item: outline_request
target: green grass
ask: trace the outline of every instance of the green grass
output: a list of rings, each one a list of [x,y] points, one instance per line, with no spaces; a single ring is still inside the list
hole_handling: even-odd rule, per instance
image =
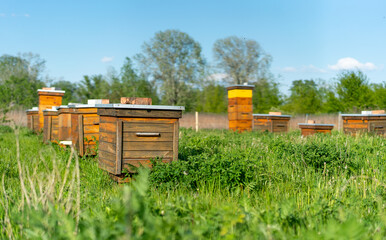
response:
[[[2,180],[0,195],[0,234],[1,238],[32,239],[249,239],[386,239],[386,138],[365,135],[351,138],[334,131],[332,135],[320,135],[304,138],[297,131],[284,135],[277,135],[266,133],[247,133],[239,134],[227,131],[202,131],[197,133],[189,129],[182,129],[180,134],[179,161],[166,165],[154,159],[154,167],[152,171],[143,170],[131,184],[119,185],[110,180],[109,176],[99,169],[96,158],[88,157],[79,159],[69,151],[54,145],[44,145],[41,138],[24,129],[14,131],[0,125],[0,171]]]

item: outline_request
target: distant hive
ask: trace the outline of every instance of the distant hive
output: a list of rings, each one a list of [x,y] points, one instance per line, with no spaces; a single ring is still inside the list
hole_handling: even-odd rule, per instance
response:
[[[228,93],[228,111],[229,129],[240,132],[247,131],[252,131],[252,115],[253,111],[252,98],[252,92],[255,86],[251,85],[235,85],[227,87]]]
[[[44,88],[38,90],[39,100],[39,120],[38,131],[39,131],[43,128],[44,124],[43,110],[50,109],[55,106],[59,106],[62,105],[62,98],[65,93],[65,91],[55,90],[55,88]]]
[[[289,128],[289,122],[291,118],[291,115],[283,115],[282,116],[280,112],[271,112],[268,114],[253,114],[253,130],[256,131],[265,131],[277,133],[283,132],[287,132]]]
[[[99,125],[100,121],[97,111],[96,104],[99,104],[103,102],[108,102],[108,99],[103,99],[97,100],[93,99],[88,101],[88,104],[79,104],[69,105],[70,110],[71,114],[71,140],[73,145],[78,152],[80,156],[89,155],[96,155],[96,144],[99,140]]]
[[[310,120],[309,119],[308,123],[300,123],[298,124],[301,131],[302,136],[306,136],[311,135],[318,133],[327,133],[331,134],[331,132],[334,126],[333,124],[318,124],[314,122],[316,121]]]
[[[385,111],[381,110],[375,111],[363,111],[362,114],[342,114],[343,124],[343,129],[344,133],[354,135],[358,133],[366,133],[368,132],[380,135],[386,136],[386,116]]]
[[[58,112],[55,106],[50,109],[47,109],[43,110],[44,123],[43,130],[43,138],[45,143],[52,142],[54,142],[58,143],[57,141],[59,138],[59,134],[58,136],[59,130]]]
[[[38,107],[33,107],[33,108],[26,111],[27,115],[27,127],[32,130],[32,131],[36,133],[38,132],[39,122],[39,111]]]
[[[133,171],[132,166],[137,167],[141,165],[146,166],[151,166],[150,159],[160,158],[164,162],[170,162],[178,159],[179,125],[179,118],[181,118],[184,107],[178,106],[143,105],[121,104],[108,104],[106,105],[97,105],[100,118],[100,125],[99,160],[99,167],[107,171],[116,179],[126,170]]]

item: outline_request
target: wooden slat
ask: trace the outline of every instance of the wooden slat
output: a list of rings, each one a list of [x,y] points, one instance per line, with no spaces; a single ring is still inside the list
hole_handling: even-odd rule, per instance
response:
[[[108,132],[116,133],[116,123],[100,123],[99,127],[99,131]]]
[[[83,124],[86,125],[98,125],[100,122],[99,116],[93,116],[95,115],[88,116],[90,115],[85,114],[83,118]]]
[[[126,142],[136,141],[149,142],[160,142],[169,141],[173,141],[174,132],[172,133],[170,132],[162,133],[161,132],[159,137],[143,137],[137,136],[135,132],[124,132],[123,135],[123,141]]]
[[[173,138],[173,160],[176,161],[178,160],[178,154],[179,138],[179,121],[176,121],[174,125]]]
[[[128,117],[132,117],[151,118],[181,118],[182,116],[182,111],[180,110],[144,110],[122,109],[104,109],[100,108],[99,110],[98,108],[98,114],[102,116],[107,116]]]
[[[142,150],[166,150],[173,151],[173,143],[172,141],[166,142],[143,142],[139,141],[141,142],[123,142],[123,151]]]
[[[228,115],[228,119],[229,121],[236,120],[251,120],[253,119],[252,112],[229,112]]]
[[[80,156],[83,156],[84,154],[84,142],[83,137],[84,139],[83,130],[83,115],[78,115],[78,135],[79,133],[78,137],[79,149],[78,148]]]
[[[100,116],[100,123],[115,123],[117,120],[117,118],[115,117],[104,116]]]
[[[144,166],[145,167],[152,167],[151,162],[150,160],[142,159],[124,159],[123,167],[126,169],[130,170],[131,165],[135,166],[136,167]],[[173,160],[171,159],[162,159],[162,162],[165,163],[169,163]]]
[[[122,146],[123,144],[122,136],[123,130],[123,124],[121,120],[118,120],[116,124],[117,124],[117,128],[116,137],[117,135],[116,142],[116,159],[115,174],[121,174],[122,168],[122,159],[123,151],[124,151]]]
[[[110,133],[101,131],[99,133],[99,138],[100,142],[115,143],[116,141],[116,135],[114,133]]]
[[[173,124],[151,123],[124,122],[123,125],[123,132],[155,132],[159,133],[168,132],[172,132],[174,131],[174,127]]]
[[[99,150],[115,154],[116,150],[116,144],[114,143],[112,143],[100,141],[99,144]]]
[[[99,134],[97,133],[83,133],[83,137],[84,141],[86,138],[88,142],[91,141],[93,142],[95,137],[96,142],[97,141],[99,141]]]
[[[147,159],[159,157],[162,158],[172,158],[173,156],[173,151],[159,151],[155,150],[149,151],[150,150],[146,150],[142,151],[123,151],[123,158],[126,159]]]
[[[99,131],[99,127],[100,129],[99,125],[83,125],[83,129],[84,133],[98,133]]]

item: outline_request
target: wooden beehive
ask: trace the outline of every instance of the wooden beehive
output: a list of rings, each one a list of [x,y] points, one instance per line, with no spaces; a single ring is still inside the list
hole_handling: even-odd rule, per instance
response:
[[[59,107],[58,108],[58,118],[59,130],[58,137],[59,141],[72,141],[71,130],[71,113],[72,109],[71,109],[67,106],[63,106],[63,105]]]
[[[229,129],[236,131],[242,132],[247,130],[248,131],[252,131],[252,119],[253,119],[252,115],[253,111],[252,98],[252,91],[255,87],[252,85],[235,85],[227,87],[228,93],[228,113]]]
[[[74,105],[69,105],[71,116],[71,138],[72,144],[78,152],[80,156],[89,155],[94,155],[96,154],[95,150],[97,141],[99,141],[99,117],[97,113],[97,109],[94,104],[76,104]]]
[[[121,175],[124,168],[130,170],[130,166],[150,166],[150,160],[157,157],[162,158],[162,162],[169,162],[178,159],[179,118],[181,118],[184,107],[174,106],[140,105],[116,104],[109,104],[105,105],[97,105],[100,118],[99,167],[115,175]]]
[[[58,136],[59,130],[58,112],[55,106],[50,109],[47,109],[43,110],[44,123],[43,132],[43,138],[45,143],[52,142],[58,143],[59,135]]]
[[[287,132],[289,128],[289,122],[292,116],[288,115],[264,114],[253,114],[253,130],[258,131],[265,131],[272,132],[276,133]]]
[[[301,132],[302,136],[306,136],[315,134],[316,133],[330,133],[331,135],[331,130],[333,129],[334,125],[332,124],[325,124],[307,123],[298,123],[299,127],[301,130]]]
[[[65,92],[66,91],[55,90],[55,88],[44,88],[38,90],[39,100],[39,121],[38,132],[39,130],[40,132],[44,125],[44,123],[43,110],[50,109],[55,106],[59,106],[62,105],[62,98]]]
[[[354,135],[358,133],[374,133],[380,135],[386,135],[386,114],[342,114],[343,124],[343,129],[344,133]]]
[[[38,132],[39,122],[39,112],[38,107],[33,107],[33,108],[26,111],[27,115],[27,127],[32,130],[32,131],[36,133]]]

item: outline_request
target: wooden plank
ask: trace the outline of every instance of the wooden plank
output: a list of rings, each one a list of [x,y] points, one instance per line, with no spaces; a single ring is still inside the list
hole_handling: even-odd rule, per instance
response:
[[[137,167],[144,166],[142,167],[147,167],[151,168],[152,167],[151,162],[150,160],[142,159],[124,159],[123,167],[131,172],[130,170],[132,170],[131,167],[131,165]],[[171,159],[162,159],[162,162],[165,163],[169,163],[173,160]]]
[[[174,124],[179,119],[174,119],[152,118],[120,118],[122,121],[127,122],[134,122],[151,123],[159,123],[170,124]]]
[[[172,132],[174,131],[174,127],[173,124],[154,123],[138,122],[124,122],[123,125],[123,132],[154,132],[161,133],[168,132]]]
[[[94,141],[95,138],[95,141],[99,141],[99,134],[97,133],[83,133],[83,138],[84,142],[95,142]],[[87,138],[87,141],[86,140]]]
[[[251,120],[253,119],[252,112],[228,112],[228,119],[229,121],[236,120]]]
[[[99,125],[100,123],[100,121],[99,116],[91,115],[87,115],[86,113],[83,117],[83,124],[86,125]]]
[[[144,137],[138,136],[137,137],[136,132],[124,132],[123,135],[123,141],[126,142],[138,141],[147,142],[160,142],[169,141],[173,141],[174,135],[175,133],[168,132],[164,133],[160,133],[160,136],[158,137]]]
[[[178,160],[178,155],[179,139],[179,121],[176,121],[174,125],[174,130],[173,134],[174,132],[173,139],[173,160],[176,161]]]
[[[117,148],[115,143],[112,143],[101,141],[99,143],[99,150],[112,153],[115,154]]]
[[[231,98],[229,99],[228,100],[228,105],[252,105],[252,98]]]
[[[104,116],[100,116],[100,123],[115,123],[117,120],[117,118],[115,117]]]
[[[122,159],[123,151],[124,151],[122,147],[123,143],[122,137],[123,129],[123,124],[121,120],[118,120],[116,124],[117,124],[117,128],[116,137],[117,135],[116,142],[116,159],[115,174],[121,174],[122,168]]]
[[[121,156],[125,159],[147,159],[159,157],[162,158],[172,158],[173,156],[173,151],[151,150],[152,151],[147,150],[141,151],[136,150],[138,151],[123,151],[123,156]]]
[[[113,133],[100,131],[99,134],[99,140],[100,142],[113,143],[115,144],[116,140],[116,135]]]
[[[98,114],[102,116],[109,116],[126,117],[130,117],[151,118],[181,118],[182,116],[182,111],[180,110],[150,110],[142,109],[138,110],[130,109],[100,109],[102,108],[98,109]]]
[[[99,131],[108,132],[110,132],[115,133],[116,131],[116,123],[100,123],[99,127]]]
[[[78,133],[79,133],[78,137],[79,149],[78,148],[80,156],[83,156],[84,154],[84,143],[83,136],[84,138],[83,131],[83,115],[78,115]]]
[[[48,115],[47,120],[48,121],[47,124],[48,124],[47,127],[47,142],[51,140],[51,136],[52,122],[51,123],[52,118],[49,116]]]
[[[174,151],[173,141],[165,142],[144,142],[140,141],[138,142],[123,142],[123,148],[122,146],[123,151],[142,150],[165,150]]]
[[[98,133],[100,128],[99,125],[83,125],[83,129],[84,133]]]
[[[231,112],[251,112],[251,114],[253,110],[253,106],[251,105],[228,105],[228,113]]]

